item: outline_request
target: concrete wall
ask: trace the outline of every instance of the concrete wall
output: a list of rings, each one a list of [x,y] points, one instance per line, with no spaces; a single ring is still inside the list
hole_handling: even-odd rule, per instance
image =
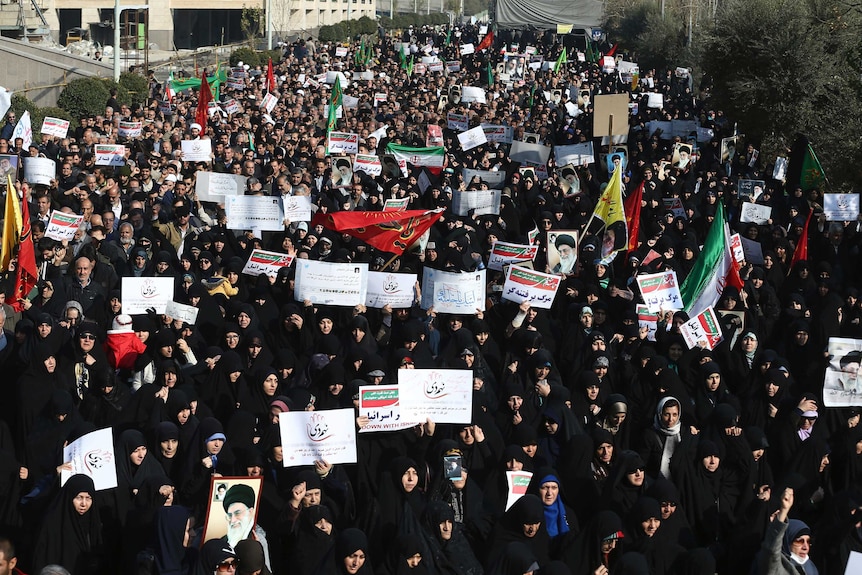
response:
[[[112,77],[112,69],[110,64],[79,57],[19,41],[0,37],[0,76],[3,86],[14,93],[19,93],[27,97],[40,107],[55,106],[63,87],[42,88],[24,91],[28,88],[66,83],[77,78],[97,76]]]

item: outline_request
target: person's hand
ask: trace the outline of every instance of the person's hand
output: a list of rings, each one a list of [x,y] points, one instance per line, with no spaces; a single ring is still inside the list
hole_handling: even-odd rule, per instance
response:
[[[786,488],[782,494],[778,515],[779,520],[783,522],[785,521],[790,510],[794,502],[794,490],[791,488]]]
[[[426,418],[426,421],[422,424],[422,428],[423,434],[430,437],[434,435],[436,428],[436,423],[429,418]]]
[[[21,304],[24,310],[29,310],[32,306],[32,302],[25,298],[23,298],[18,300]]]
[[[290,317],[291,322],[298,328],[296,329],[300,329],[303,327],[304,321],[303,317],[301,315],[297,314],[292,314]]]
[[[803,399],[797,406],[799,410],[803,412],[808,411],[817,411],[817,404],[815,400],[811,399]]]
[[[484,317],[484,312],[481,310],[477,308],[476,311],[475,316],[478,320],[482,320]]]
[[[523,421],[523,419],[521,415],[519,410],[514,412],[512,419],[512,424],[515,425],[520,425]]]
[[[169,394],[169,387],[165,386],[158,389],[160,390],[155,393],[155,398],[160,399],[166,402]]]
[[[767,502],[770,500],[771,494],[771,489],[769,485],[763,485],[758,488],[757,498],[762,501]]]
[[[366,306],[363,304],[357,304],[353,309],[353,317],[363,314],[365,314],[367,310]]]
[[[770,418],[775,418],[778,412],[778,408],[775,406],[769,403],[768,408],[768,414]]]
[[[860,420],[860,416],[861,415],[857,414],[847,419],[849,420],[847,422],[849,428],[853,428],[857,426],[859,424]]]
[[[333,465],[329,463],[324,460],[315,460],[314,464],[315,468],[315,471],[319,476],[324,477],[328,475],[331,472]]]
[[[27,467],[20,467],[19,470],[19,479],[22,480],[27,480],[29,476],[29,471]]]
[[[62,471],[67,471],[72,472],[73,470],[72,462],[70,461],[71,462],[66,462],[57,467],[56,470],[57,475],[61,475]],[[19,472],[20,474],[20,469]]]
[[[483,442],[485,440],[485,436],[484,432],[479,425],[473,425],[473,435],[476,442],[479,443]]]
[[[190,348],[188,344],[185,339],[178,339],[177,342],[177,346],[179,350],[180,351],[185,354],[189,352]]]
[[[725,429],[725,431],[726,435],[735,437],[739,437],[742,433],[742,429],[739,427],[733,426],[735,427],[730,427]]]
[[[208,457],[204,457],[201,461],[203,466],[208,469],[211,469],[213,465],[211,457],[207,456]]]
[[[542,379],[537,382],[535,386],[535,390],[541,397],[546,398],[550,394],[551,388],[550,384],[546,379]]]
[[[507,366],[507,367],[512,374],[517,373],[518,367],[518,360],[515,360]]]
[[[370,424],[370,419],[366,416],[358,416],[356,419],[356,424],[358,429],[361,429],[365,427]]]
[[[291,493],[292,497],[290,502],[293,508],[298,508],[306,493],[306,482],[302,482],[297,485],[293,486]]]
[[[607,567],[603,565],[600,565],[593,573],[593,575],[608,575],[609,571]]]
[[[693,435],[697,435],[699,434],[699,430],[698,428],[694,426],[690,426],[690,433]]]
[[[91,355],[88,353],[84,355],[84,360],[87,365],[90,366],[94,365],[96,363],[96,359]]]
[[[526,313],[530,310],[531,306],[529,302],[530,301],[523,301],[519,306],[519,308],[521,312]]]

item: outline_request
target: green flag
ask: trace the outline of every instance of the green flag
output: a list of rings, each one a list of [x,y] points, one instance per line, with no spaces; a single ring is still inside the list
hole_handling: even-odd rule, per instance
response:
[[[413,72],[414,64],[414,58],[411,54],[410,60],[408,61],[406,70],[408,77],[411,77]]]
[[[491,62],[489,61],[487,65],[487,77],[488,87],[493,86],[494,82],[494,71]]]
[[[329,104],[327,126],[327,133],[328,133],[336,128],[337,118],[337,109],[342,105],[343,93],[340,81],[340,75],[336,75],[335,83],[333,86]]]
[[[800,187],[805,191],[816,188],[821,188],[826,181],[825,174],[820,163],[815,154],[813,148],[809,142],[802,163],[802,167],[800,181]]]
[[[365,36],[363,36],[359,47],[354,54],[354,63],[357,65],[363,65],[364,55],[365,55],[366,43]]]
[[[534,104],[534,99],[536,88],[536,83],[534,82],[531,88],[529,103],[530,108],[532,108]]]
[[[553,71],[556,75],[561,70],[563,65],[567,62],[567,51],[565,47],[564,47],[558,58],[555,63]]]
[[[444,45],[447,47],[451,44],[451,27],[448,27]]]

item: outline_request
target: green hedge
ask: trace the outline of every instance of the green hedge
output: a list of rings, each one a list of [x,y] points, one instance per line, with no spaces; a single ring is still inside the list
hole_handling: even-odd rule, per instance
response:
[[[149,88],[147,79],[139,73],[123,72],[120,76],[118,87],[118,102],[132,106],[139,104],[143,106],[146,102]]]
[[[383,28],[388,30],[397,29],[405,29],[412,25],[416,28],[426,25],[431,26],[445,25],[449,23],[449,18],[447,14],[443,13],[433,13],[431,14],[397,14],[391,19],[387,17],[380,17],[380,24]]]
[[[229,58],[230,66],[237,66],[240,61],[247,64],[253,68],[257,66],[265,66],[271,57],[274,63],[281,61],[282,53],[280,49],[258,51],[248,47],[242,47],[233,51]]]
[[[20,94],[13,94],[11,101],[11,109],[16,113],[16,117],[20,119],[24,111],[28,111],[30,114],[34,142],[41,142],[41,135],[39,131],[45,117],[61,118],[66,120],[70,120],[70,131],[77,127],[77,119],[72,116],[68,111],[58,107],[47,107],[41,108],[26,97]]]
[[[365,34],[377,34],[377,22],[366,15],[361,18],[353,20],[346,20],[333,25],[323,26],[319,29],[318,40],[325,42],[336,42],[354,39],[358,36]]]
[[[104,114],[106,103],[110,96],[110,89],[115,86],[114,81],[98,78],[81,78],[70,81],[59,96],[58,106],[68,111],[76,119],[86,115],[95,115]]]

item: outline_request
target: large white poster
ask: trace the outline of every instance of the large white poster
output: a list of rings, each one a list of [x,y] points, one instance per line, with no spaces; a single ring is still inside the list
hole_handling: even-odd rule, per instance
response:
[[[96,157],[95,165],[102,166],[108,166],[121,167],[125,165],[126,145],[100,144],[96,144],[94,148],[95,157]]]
[[[163,314],[169,301],[174,300],[174,289],[175,283],[173,277],[122,277],[122,313],[131,315],[145,314],[149,308],[154,308],[157,314]]]
[[[398,385],[402,419],[424,422],[429,419],[436,423],[470,424],[472,416],[473,370],[429,369],[399,369],[398,374]]]
[[[283,461],[284,467],[291,467],[313,465],[315,461],[325,461],[331,464],[357,463],[356,448],[355,416],[352,408],[336,410],[282,412],[279,416],[279,428],[284,456]]]
[[[297,261],[297,270],[295,280],[295,299],[299,301],[310,300],[313,304],[340,306],[353,306],[359,304],[365,304],[366,298],[368,267],[368,263],[334,263],[303,259]]]
[[[862,380],[859,373],[862,362],[862,340],[857,339],[829,337],[827,352],[828,356],[828,363],[824,379],[823,394],[824,406],[829,407],[862,406]]]
[[[359,391],[359,416],[368,417],[370,423],[360,429],[359,433],[365,433],[383,431],[391,431],[410,428],[422,422],[412,422],[402,417],[399,399],[398,385],[379,385],[377,386],[360,386]]]
[[[31,184],[39,184],[50,185],[51,181],[56,175],[56,166],[54,161],[46,158],[30,157],[24,157],[24,170],[25,180]]]
[[[416,274],[401,274],[389,272],[382,272],[370,271],[368,274],[367,291],[365,304],[369,307],[380,308],[389,305],[394,309],[412,307],[415,297],[415,287],[417,279]]]
[[[282,202],[284,213],[284,218],[293,222],[307,222],[311,220],[312,216],[312,209],[311,196],[282,196]]]
[[[183,161],[198,162],[208,162],[211,160],[212,150],[211,140],[205,139],[197,140],[182,140],[181,145],[182,157]]]
[[[281,212],[280,198],[268,196],[240,196],[225,196],[225,210],[227,218],[227,228],[234,230],[280,231],[284,229],[284,222]]]
[[[455,214],[463,216],[470,215],[471,209],[473,215],[499,214],[501,199],[501,190],[491,189],[487,190],[453,190],[452,210]]]
[[[831,193],[824,194],[823,207],[823,212],[827,221],[854,221],[858,218],[860,210],[860,205],[859,194],[855,193]]]
[[[220,203],[225,202],[225,196],[241,195],[245,192],[247,185],[247,179],[245,176],[223,173],[199,171],[196,175],[195,191],[198,199],[202,201],[210,201]]]
[[[166,303],[165,315],[173,319],[193,325],[195,324],[199,311],[199,309],[193,306],[173,301],[170,301]]]
[[[71,463],[72,470],[62,470],[60,481],[63,486],[72,475],[81,474],[88,476],[93,480],[95,489],[98,491],[117,487],[117,472],[113,438],[111,428],[104,428],[86,434],[64,447],[63,452],[63,463]]]
[[[472,315],[478,310],[485,311],[486,270],[467,273],[452,273],[425,267],[423,271],[422,294],[421,307],[426,310],[432,307],[439,313],[468,314]]]

